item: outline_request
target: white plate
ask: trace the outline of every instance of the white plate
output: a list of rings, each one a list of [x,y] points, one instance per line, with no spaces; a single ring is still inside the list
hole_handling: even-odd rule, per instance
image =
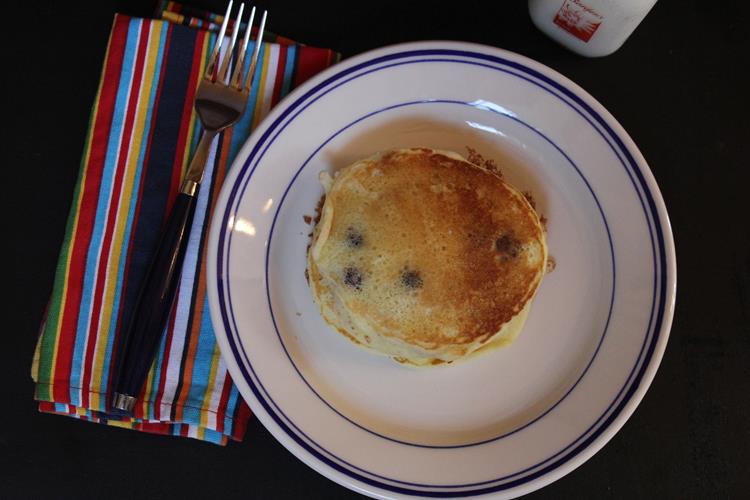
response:
[[[569,80],[539,63],[499,49],[462,43],[427,42],[383,48],[345,61],[308,82],[279,104],[243,147],[226,180],[212,222],[209,250],[209,294],[212,317],[220,347],[235,383],[257,417],[282,444],[311,467],[340,484],[371,496],[389,498],[491,495],[506,499],[532,491],[570,472],[603,446],[634,410],[652,380],[665,347],[673,313],[676,269],[672,236],[664,204],[648,166],[628,135],[601,105]],[[311,214],[323,191],[317,180],[319,172],[335,170],[380,150],[421,145],[466,153],[466,145],[497,161],[512,184],[533,194],[541,212],[549,219],[548,245],[558,268],[544,279],[523,332],[513,345],[452,366],[418,371],[364,351],[331,330],[320,317],[304,278],[305,254],[311,229],[302,218]]]

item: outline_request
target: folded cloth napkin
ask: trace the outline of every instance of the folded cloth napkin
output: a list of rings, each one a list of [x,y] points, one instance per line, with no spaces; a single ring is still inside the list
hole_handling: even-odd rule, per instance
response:
[[[216,15],[189,10],[170,1],[156,21],[115,15],[97,94],[91,114],[80,171],[57,268],[53,291],[34,357],[32,371],[40,410],[147,432],[187,436],[221,444],[242,438],[250,413],[229,376],[214,337],[207,303],[205,265],[209,217],[228,167],[253,128],[290,89],[338,60],[338,55],[330,50],[299,45],[288,39],[270,34],[263,46],[248,107],[240,122],[217,137],[210,155],[199,197],[174,308],[156,359],[132,419],[112,417],[106,413],[111,394],[112,361],[120,332],[128,325],[142,277],[201,132],[193,105],[195,90],[216,39]]]

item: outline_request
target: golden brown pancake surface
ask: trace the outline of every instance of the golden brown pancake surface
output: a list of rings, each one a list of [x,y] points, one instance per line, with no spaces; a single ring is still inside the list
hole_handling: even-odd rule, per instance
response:
[[[308,270],[314,297],[325,319],[338,331],[363,345],[404,362],[428,364],[455,360],[473,351],[499,335],[514,337],[523,323],[530,302],[543,276],[547,252],[542,227],[536,214],[524,196],[494,173],[463,160],[458,154],[427,149],[393,150],[358,162],[340,171],[328,190],[320,221],[316,227],[308,257]]]

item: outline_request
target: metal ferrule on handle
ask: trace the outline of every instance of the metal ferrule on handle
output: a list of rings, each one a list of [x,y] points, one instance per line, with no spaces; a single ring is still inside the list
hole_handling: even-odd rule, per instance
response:
[[[207,130],[203,134],[186,173],[181,187],[180,192],[187,195],[194,196],[202,180],[211,145],[217,133],[218,132]]]

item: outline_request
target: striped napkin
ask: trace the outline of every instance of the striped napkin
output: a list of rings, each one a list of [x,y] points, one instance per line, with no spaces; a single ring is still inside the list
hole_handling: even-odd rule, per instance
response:
[[[175,305],[155,362],[132,419],[120,419],[106,415],[112,380],[112,361],[120,333],[128,324],[138,290],[160,231],[201,132],[193,106],[196,87],[217,37],[215,28],[222,18],[169,2],[157,20],[115,16],[86,139],[82,163],[57,267],[52,296],[34,357],[32,371],[40,410],[142,431],[192,437],[220,444],[241,439],[250,413],[229,376],[214,337],[207,303],[205,265],[207,232],[211,211],[227,170],[237,152],[253,128],[290,89],[338,60],[338,55],[330,50],[301,45],[271,34],[263,46],[247,110],[238,124],[218,137],[211,151],[199,197]]]

